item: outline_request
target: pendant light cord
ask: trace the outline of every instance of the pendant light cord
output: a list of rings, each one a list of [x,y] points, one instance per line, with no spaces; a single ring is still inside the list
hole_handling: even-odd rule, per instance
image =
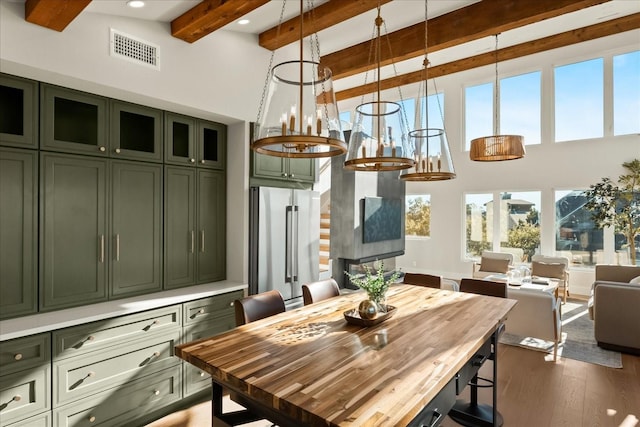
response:
[[[498,110],[499,108],[498,104],[499,100],[499,95],[500,87],[499,89],[498,70],[498,33],[495,36],[495,86],[494,91],[495,95],[494,106],[494,135],[498,136],[499,128],[499,115]]]

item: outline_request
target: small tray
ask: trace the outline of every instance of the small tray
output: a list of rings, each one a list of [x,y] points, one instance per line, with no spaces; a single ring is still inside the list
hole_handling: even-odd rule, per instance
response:
[[[343,313],[346,321],[351,324],[367,327],[376,325],[388,319],[394,315],[396,311],[396,306],[386,305],[387,312],[383,314],[379,315],[373,319],[365,319],[361,318],[358,309],[353,309],[346,311]]]

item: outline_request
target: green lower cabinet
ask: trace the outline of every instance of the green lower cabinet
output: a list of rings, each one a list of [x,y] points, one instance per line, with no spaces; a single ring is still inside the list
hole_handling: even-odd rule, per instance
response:
[[[52,423],[52,414],[49,410],[47,412],[31,417],[22,420],[14,423],[8,424],[7,427],[51,427]]]
[[[50,393],[51,381],[50,368],[48,364],[38,369],[22,371],[0,377],[0,426],[4,427],[13,422],[21,421],[29,417],[42,413],[51,409],[51,397]]]
[[[73,403],[55,408],[53,412],[54,422],[54,427],[77,427],[112,426],[116,427],[137,425],[133,420],[144,417],[149,412],[168,406],[182,399],[181,366],[177,365],[143,377],[133,379],[120,386],[109,389],[82,399]]]
[[[112,227],[111,231],[110,282],[110,296],[117,298],[162,290],[162,166],[136,162],[112,161],[111,166],[112,187],[111,219]]]
[[[41,153],[40,166],[41,170],[40,179],[40,310],[45,311],[105,301],[107,297],[107,262],[110,244],[107,233],[108,160],[61,154]]]
[[[0,315],[0,319],[32,314],[37,311],[37,245],[38,163],[38,157],[36,151],[5,148],[0,148]]]

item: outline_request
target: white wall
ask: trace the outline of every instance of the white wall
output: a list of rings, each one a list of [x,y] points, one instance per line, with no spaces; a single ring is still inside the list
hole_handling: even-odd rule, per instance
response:
[[[171,36],[169,25],[85,12],[60,33],[24,21],[24,5],[20,2],[1,0],[0,5],[0,71],[38,80],[229,124],[227,204],[228,238],[227,269],[229,279],[246,281],[247,270],[248,130],[245,122],[255,120],[271,53],[259,47],[254,36],[220,30],[191,45]],[[430,183],[407,183],[407,194],[430,193],[432,205],[432,238],[425,240],[407,240],[405,255],[397,260],[398,266],[411,271],[435,272],[455,278],[470,274],[471,265],[463,260],[463,192],[507,190],[512,191],[541,190],[543,210],[553,203],[553,189],[584,188],[605,176],[616,177],[622,172],[621,163],[640,156],[639,135],[555,144],[548,139],[538,146],[527,146],[527,157],[518,161],[495,163],[473,163],[463,149],[462,89],[464,82],[477,83],[491,80],[495,69],[491,66],[439,78],[438,87],[445,92],[446,126],[457,175],[456,180]],[[639,30],[499,64],[501,77],[530,71],[541,64],[549,70],[555,64],[590,58],[602,52],[638,49]],[[109,33],[110,27],[160,46],[161,70],[157,71],[109,56]],[[572,275],[572,286],[587,291],[592,275],[579,273]],[[339,103],[341,110],[353,110],[360,98]],[[416,96],[417,84],[401,89],[405,98]],[[396,100],[398,90],[383,95],[385,99]],[[276,53],[275,62],[288,53],[284,48]],[[554,237],[543,237],[543,245]]]

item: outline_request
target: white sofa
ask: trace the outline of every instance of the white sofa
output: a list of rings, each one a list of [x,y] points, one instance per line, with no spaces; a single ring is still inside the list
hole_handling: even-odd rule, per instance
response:
[[[505,332],[515,335],[525,337],[531,337],[554,342],[554,349],[553,356],[555,362],[557,359],[557,354],[558,346],[561,341],[561,324],[560,317],[559,302],[553,293],[532,289],[519,289],[509,288],[507,291],[507,297],[519,301],[510,313],[505,323]]]

